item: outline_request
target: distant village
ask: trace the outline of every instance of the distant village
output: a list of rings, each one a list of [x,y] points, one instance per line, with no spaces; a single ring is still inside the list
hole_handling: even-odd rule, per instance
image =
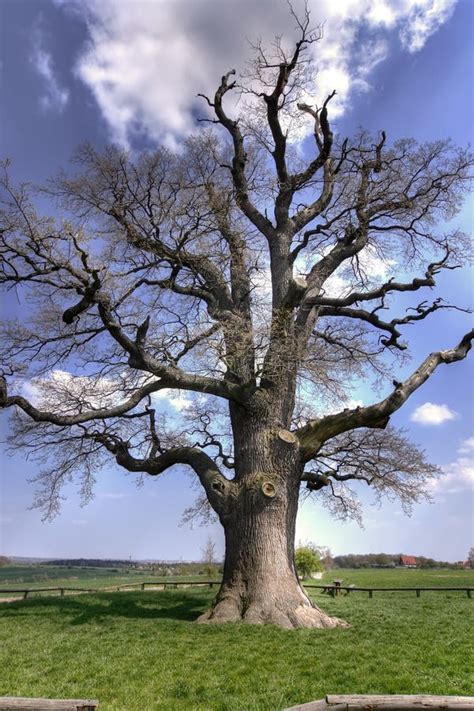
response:
[[[77,559],[53,559],[43,560],[41,564],[48,565],[74,567],[107,568],[122,573],[127,570],[142,571],[157,575],[194,574],[192,575],[206,574],[206,564],[202,562],[177,560],[163,561],[149,560],[141,561],[114,559],[94,559],[81,558]],[[357,554],[337,555],[333,557],[326,555],[323,562],[327,569],[340,568],[416,568],[422,569],[437,568],[463,569],[473,567],[469,560],[454,562],[441,561],[421,556],[415,556],[404,554]],[[221,561],[214,561],[213,565],[217,572],[222,565]]]

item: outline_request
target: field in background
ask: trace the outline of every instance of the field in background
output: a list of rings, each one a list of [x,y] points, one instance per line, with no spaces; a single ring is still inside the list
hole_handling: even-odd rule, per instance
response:
[[[149,571],[121,568],[100,568],[78,567],[35,565],[16,565],[0,567],[0,598],[7,596],[3,590],[10,588],[27,588],[31,589],[49,587],[86,588],[99,589],[156,580],[158,582],[181,580],[198,580],[207,579],[207,575],[178,575],[170,576],[156,575]],[[215,578],[218,579],[219,575],[215,565]]]
[[[465,585],[474,587],[474,569],[461,570],[445,569],[411,569],[397,568],[395,569],[335,569],[324,574],[322,581],[329,583],[337,579],[343,579],[343,585],[349,585],[353,584],[359,587],[417,587],[461,587]],[[307,580],[308,583],[319,584],[318,580]]]
[[[99,589],[149,581],[163,582],[208,580],[209,576],[205,574],[163,576],[144,570],[117,568],[99,568],[33,565],[18,565],[0,567],[0,596],[5,588],[76,587]],[[467,585],[474,586],[474,570],[430,569],[335,569],[325,573],[322,580],[306,580],[310,584],[330,583],[336,579],[343,579],[343,585],[354,585],[362,587],[461,587]],[[216,564],[214,574],[210,579],[219,579],[220,575]]]
[[[88,594],[68,597],[34,597],[30,600],[0,605],[0,695],[98,698],[104,711],[141,711],[161,708],[172,711],[274,711],[330,693],[415,693],[471,695],[474,691],[472,641],[473,605],[464,592],[424,593],[418,600],[414,593],[375,593],[373,600],[362,592],[333,598],[314,590],[311,594],[320,607],[351,622],[351,629],[283,631],[273,627],[250,627],[243,625],[204,626],[191,623],[211,601],[212,591],[192,588],[185,590]],[[365,586],[459,586],[474,585],[474,571],[362,570],[337,570],[326,575],[324,583],[341,576],[345,582]],[[149,575],[139,575],[138,580],[149,579]]]

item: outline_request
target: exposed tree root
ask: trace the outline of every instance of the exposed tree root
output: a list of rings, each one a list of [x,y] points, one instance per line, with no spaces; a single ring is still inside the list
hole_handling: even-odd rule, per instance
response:
[[[218,624],[226,622],[244,622],[248,624],[274,624],[284,629],[307,628],[316,628],[320,629],[351,626],[346,622],[336,617],[331,617],[318,608],[302,604],[294,607],[288,606],[283,609],[279,607],[255,602],[243,610],[235,598],[226,597],[198,618],[197,622],[207,624]]]

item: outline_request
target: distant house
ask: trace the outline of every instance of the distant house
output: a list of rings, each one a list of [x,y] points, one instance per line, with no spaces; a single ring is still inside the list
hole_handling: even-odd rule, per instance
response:
[[[401,555],[399,559],[399,566],[409,568],[413,568],[417,567],[417,561],[416,557],[412,556],[405,555]]]

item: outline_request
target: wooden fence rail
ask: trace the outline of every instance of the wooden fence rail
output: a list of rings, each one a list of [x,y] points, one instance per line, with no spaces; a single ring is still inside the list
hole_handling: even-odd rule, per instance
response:
[[[148,587],[164,589],[175,589],[179,587],[205,587],[212,588],[221,584],[221,581],[208,581],[148,581],[127,583],[121,585],[102,588],[82,588],[65,586],[55,587],[29,588],[16,588],[0,589],[0,595],[20,592],[25,600],[30,594],[44,592],[58,592],[62,597],[67,593],[94,593],[126,590],[132,588],[139,588],[144,591]],[[472,598],[473,587],[403,587],[399,588],[389,587],[359,587],[351,585],[346,586],[307,584],[303,586],[308,589],[319,589],[335,596],[344,591],[348,594],[352,592],[367,592],[370,599],[376,592],[415,592],[417,597],[420,597],[422,592],[449,592],[454,591],[466,593],[468,598]]]
[[[62,596],[66,593],[95,593],[116,591],[120,591],[132,588],[139,588],[144,591],[146,586],[163,589],[175,589],[180,586],[189,587],[207,587],[212,588],[221,584],[221,581],[151,581],[127,583],[117,586],[111,586],[100,588],[84,588],[64,586],[58,587],[18,588],[0,588],[0,600],[2,595],[14,593],[18,595],[20,592],[25,600],[30,594],[47,592],[58,593]]]
[[[7,711],[95,711],[99,704],[98,700],[64,700],[40,698],[18,697],[2,696],[0,699],[0,709]]]
[[[474,588],[472,587],[403,587],[399,588],[387,587],[359,587],[351,585],[345,586],[306,584],[303,587],[308,588],[322,589],[325,592],[329,592],[334,594],[344,590],[348,594],[351,592],[368,592],[370,598],[372,598],[374,592],[416,592],[417,597],[421,597],[421,592],[426,591],[433,591],[437,592],[448,591],[458,591],[465,592],[470,599]]]
[[[66,592],[71,592],[94,593],[100,591],[96,589],[67,587],[45,587],[43,588],[30,588],[0,589],[0,595],[4,594],[17,593],[23,593],[23,599],[26,599],[30,593],[45,592],[59,592],[62,597]]]
[[[417,695],[328,695],[325,699],[314,701],[286,709],[286,711],[372,711],[380,709],[384,711],[407,711],[411,709],[431,709],[440,709],[458,711],[474,711],[474,697]]]

